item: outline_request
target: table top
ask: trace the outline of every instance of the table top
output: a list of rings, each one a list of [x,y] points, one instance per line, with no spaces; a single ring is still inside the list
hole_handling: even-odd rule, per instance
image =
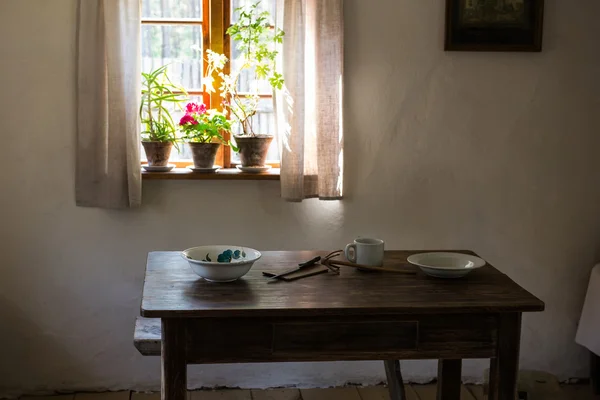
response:
[[[384,267],[418,271],[415,275],[398,274],[389,272],[363,272],[350,267],[342,267],[340,275],[328,273],[293,281],[268,284],[262,272],[283,272],[318,255],[325,256],[328,252],[320,251],[296,251],[262,252],[262,257],[244,277],[232,283],[211,283],[197,276],[178,252],[151,252],[148,257],[142,300],[141,315],[145,317],[256,317],[287,316],[292,317],[334,315],[342,316],[363,315],[458,313],[488,313],[542,311],[544,303],[489,264],[460,279],[441,279],[429,277],[406,261],[407,257],[420,251],[385,251]],[[460,251],[469,254],[475,253],[467,251]]]

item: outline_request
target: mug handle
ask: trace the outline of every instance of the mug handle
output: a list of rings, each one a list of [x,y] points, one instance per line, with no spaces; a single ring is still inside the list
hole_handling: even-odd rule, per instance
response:
[[[353,243],[351,244],[346,245],[344,252],[345,256],[346,257],[348,261],[355,263],[356,263],[357,260],[356,255],[357,255],[356,244]],[[353,254],[351,257],[351,251],[350,253],[351,248],[353,250],[352,254]]]

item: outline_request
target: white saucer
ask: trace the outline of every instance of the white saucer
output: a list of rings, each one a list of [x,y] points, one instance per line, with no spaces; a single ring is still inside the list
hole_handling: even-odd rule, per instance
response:
[[[197,168],[192,165],[191,165],[186,168],[188,168],[194,172],[203,173],[213,173],[217,171],[222,167],[220,166],[215,165],[211,168]]]
[[[253,173],[257,173],[269,171],[272,167],[270,165],[266,165],[261,167],[244,167],[240,165],[237,165],[237,168],[243,172]]]
[[[475,269],[483,267],[486,263],[484,260],[478,257],[466,254],[446,252],[432,252],[428,253],[421,253],[410,256],[406,259],[410,263],[419,266],[423,272],[431,276],[441,278],[459,278],[464,276]]]
[[[173,164],[169,164],[166,166],[150,166],[147,164],[143,164],[142,167],[145,170],[149,172],[168,172],[172,170],[176,166]]]

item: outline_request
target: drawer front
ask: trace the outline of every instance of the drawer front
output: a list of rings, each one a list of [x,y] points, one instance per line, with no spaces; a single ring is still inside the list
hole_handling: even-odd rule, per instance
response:
[[[342,318],[315,317],[310,319],[286,318],[248,318],[214,319],[193,318],[186,321],[186,358],[189,363],[217,363],[361,360],[457,358],[494,358],[497,344],[497,317],[488,315],[413,315],[415,316]]]
[[[273,352],[291,354],[297,352],[307,354],[313,353],[358,352],[384,352],[394,350],[418,349],[418,321],[372,321],[370,322],[335,322],[313,323],[288,323],[274,324],[273,337]]]

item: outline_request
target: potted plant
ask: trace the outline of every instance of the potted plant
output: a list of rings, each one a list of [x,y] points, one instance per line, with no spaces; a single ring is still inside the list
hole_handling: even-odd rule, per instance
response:
[[[140,115],[143,128],[141,135],[144,149],[149,167],[167,167],[173,145],[177,146],[177,129],[169,110],[169,105],[178,104],[184,101],[187,94],[185,90],[172,82],[167,74],[167,66],[163,66],[151,72],[142,74],[142,94],[140,110]]]
[[[204,104],[188,103],[186,107],[186,113],[181,119],[179,123],[180,127],[183,132],[183,137],[190,147],[195,168],[199,168],[206,169],[213,168],[216,155],[221,144],[227,144],[222,133],[231,130],[231,125],[226,116],[222,113],[214,109],[208,110]]]
[[[224,107],[233,119],[238,121],[242,130],[241,135],[234,135],[235,140],[243,167],[261,167],[265,165],[267,152],[274,136],[264,132],[255,132],[252,125],[252,117],[256,114],[260,98],[258,91],[258,85],[254,85],[254,90],[248,94],[239,94],[238,85],[240,77],[244,72],[249,73],[254,80],[267,80],[274,91],[282,89],[284,84],[283,75],[276,70],[276,58],[278,54],[276,45],[282,43],[284,32],[280,29],[272,29],[269,22],[270,13],[266,11],[262,12],[258,9],[259,2],[251,5],[234,9],[239,15],[239,20],[228,28],[227,33],[236,44],[241,54],[239,62],[240,67],[230,74],[224,74],[223,69],[228,60],[225,56],[208,50],[208,79],[206,79],[207,91],[215,91],[212,87],[213,72],[220,77],[222,82],[220,90]]]

